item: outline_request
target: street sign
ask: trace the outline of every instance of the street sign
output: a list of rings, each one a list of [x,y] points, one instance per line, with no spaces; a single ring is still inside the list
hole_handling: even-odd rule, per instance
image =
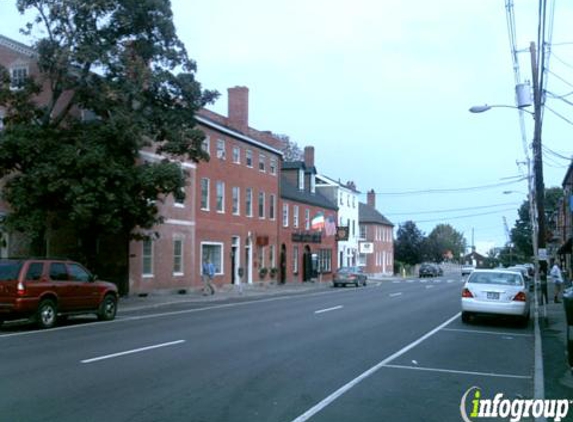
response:
[[[543,248],[539,248],[538,251],[538,259],[541,261],[547,261],[547,249]]]

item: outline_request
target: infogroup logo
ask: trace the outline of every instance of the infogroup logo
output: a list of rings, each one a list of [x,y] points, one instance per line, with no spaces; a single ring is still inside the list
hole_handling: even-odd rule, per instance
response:
[[[479,387],[473,386],[466,391],[462,397],[460,405],[460,410],[462,418],[465,422],[474,422],[482,418],[498,418],[505,419],[509,418],[510,422],[519,422],[523,418],[538,417],[552,418],[556,422],[561,421],[569,412],[570,405],[573,405],[573,400],[564,399],[558,400],[522,399],[506,399],[502,393],[498,393],[491,399],[482,398],[482,393]]]

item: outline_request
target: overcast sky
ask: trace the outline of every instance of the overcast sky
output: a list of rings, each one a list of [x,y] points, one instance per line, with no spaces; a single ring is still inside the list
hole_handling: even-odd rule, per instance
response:
[[[517,208],[526,197],[527,181],[508,184],[513,176],[526,175],[526,168],[517,164],[526,160],[517,110],[498,108],[482,114],[469,114],[469,106],[483,104],[514,105],[514,79],[504,0],[419,0],[401,1],[379,0],[297,0],[279,1],[257,0],[212,0],[206,1],[172,0],[172,6],[179,37],[198,66],[198,78],[205,88],[219,90],[221,97],[210,109],[225,115],[227,111],[227,87],[246,86],[250,89],[250,126],[290,136],[299,146],[314,145],[318,171],[332,178],[355,182],[362,193],[375,189],[378,209],[396,225],[412,219],[426,235],[439,223],[449,223],[472,243],[472,232],[479,252],[505,243],[504,215],[511,230],[517,217]],[[558,96],[573,92],[573,34],[568,29],[573,21],[573,1],[555,0],[552,45],[547,90]],[[573,156],[573,126],[546,109],[543,122],[544,172],[546,187],[560,186],[569,162],[563,158]],[[531,79],[529,44],[537,38],[537,0],[514,0],[519,66],[523,81]],[[27,21],[18,15],[13,0],[0,0],[0,34],[28,43],[17,31]],[[573,122],[573,107],[562,100],[549,98],[546,104]],[[530,145],[533,129],[531,116],[526,115],[526,144]],[[519,193],[502,194],[510,189]],[[573,102],[573,95],[563,98]]]

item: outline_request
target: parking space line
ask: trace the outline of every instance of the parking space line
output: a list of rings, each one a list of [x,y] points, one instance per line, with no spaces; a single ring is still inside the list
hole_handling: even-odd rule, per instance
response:
[[[290,422],[304,422],[308,420],[339,398],[351,389],[367,378],[374,374],[380,369],[420,344],[460,317],[461,313],[459,311],[458,313],[424,335],[383,360],[364,372],[360,375],[347,383],[302,414]]]
[[[185,342],[185,340],[179,340],[170,342],[140,348],[126,351],[107,355],[102,356],[94,358],[83,360],[79,362],[86,364],[108,359],[114,358],[131,354],[140,353],[142,352],[160,348],[165,347],[177,345]]]
[[[343,307],[344,306],[340,305],[338,306],[337,306],[325,309],[318,310],[313,313],[317,314],[320,314],[336,310],[343,308]]]
[[[430,285],[425,286],[426,289],[434,288],[436,286]]]
[[[420,371],[435,372],[456,374],[465,375],[482,376],[503,378],[524,379],[530,379],[533,377],[528,376],[509,374],[490,373],[484,372],[453,370],[437,368],[433,368],[414,366],[395,365],[387,364],[382,367],[397,369],[416,370]]]
[[[389,294],[389,297],[397,297],[402,295],[404,293],[400,292],[395,293]]]
[[[534,334],[514,333],[504,332],[486,331],[482,330],[460,329],[449,328],[445,328],[441,331],[459,332],[463,333],[478,334],[499,335],[504,336],[527,337],[532,337],[533,335]]]

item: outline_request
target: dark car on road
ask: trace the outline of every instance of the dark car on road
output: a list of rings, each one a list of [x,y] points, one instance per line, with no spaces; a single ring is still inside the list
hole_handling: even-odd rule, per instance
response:
[[[438,265],[433,263],[422,263],[419,269],[419,276],[420,278],[429,277],[437,277],[443,274],[443,271],[440,271],[440,269]]]
[[[333,277],[333,286],[336,287],[341,286],[345,286],[349,284],[355,285],[357,287],[361,286],[366,286],[367,282],[367,275],[363,271],[361,267],[342,267],[336,271]]]
[[[50,328],[56,325],[58,315],[63,316],[94,313],[101,320],[111,320],[115,318],[117,308],[118,292],[117,287],[111,283],[97,280],[94,276],[79,263],[67,260],[37,259],[0,259],[0,326],[4,321],[19,319],[32,318],[42,328]]]

